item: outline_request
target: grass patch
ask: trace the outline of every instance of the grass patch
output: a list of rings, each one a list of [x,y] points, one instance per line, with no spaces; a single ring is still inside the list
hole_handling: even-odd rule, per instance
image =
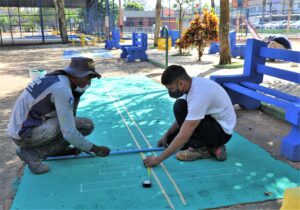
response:
[[[238,62],[233,62],[230,64],[220,65],[218,64],[213,66],[216,68],[231,69],[238,68],[242,68],[243,66],[243,64]]]
[[[171,54],[171,56],[192,56],[192,54],[190,53],[184,53],[182,54],[178,53],[174,53],[176,54]]]
[[[285,119],[285,110],[269,104],[262,102],[261,105],[260,109],[264,112],[276,118],[280,119],[284,121]]]
[[[261,33],[274,34],[282,34],[286,33],[286,29],[256,29],[257,33]],[[289,33],[299,33],[300,31],[299,29],[290,29]]]
[[[165,63],[161,63],[159,62],[148,58],[148,62],[163,69],[165,69],[166,68]]]

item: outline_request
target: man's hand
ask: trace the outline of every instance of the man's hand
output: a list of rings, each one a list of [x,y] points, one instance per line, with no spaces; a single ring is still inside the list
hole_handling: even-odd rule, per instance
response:
[[[157,146],[160,147],[167,147],[168,146],[167,143],[167,138],[165,134],[164,137],[163,135],[157,143]]]
[[[104,157],[109,155],[110,151],[111,150],[107,147],[103,146],[99,146],[93,145],[92,149],[89,151],[93,152],[96,156]]]
[[[157,165],[161,162],[159,158],[158,157],[150,156],[143,160],[145,166],[148,167],[153,167]]]

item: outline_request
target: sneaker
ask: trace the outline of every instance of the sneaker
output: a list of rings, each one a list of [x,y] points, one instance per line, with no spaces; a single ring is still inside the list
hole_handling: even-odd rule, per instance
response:
[[[27,164],[29,168],[32,173],[37,174],[47,173],[50,169],[48,165],[44,163],[42,163],[37,154],[31,149],[26,149],[22,148],[16,151],[16,152],[19,158]]]
[[[211,154],[207,148],[205,147],[200,148],[196,149],[189,147],[188,149],[177,153],[176,156],[177,159],[183,161],[192,161],[198,159],[206,159],[212,156],[211,155]]]
[[[213,153],[217,160],[221,161],[225,161],[227,158],[227,154],[225,145],[221,145],[221,146],[214,149],[213,149],[212,153]]]

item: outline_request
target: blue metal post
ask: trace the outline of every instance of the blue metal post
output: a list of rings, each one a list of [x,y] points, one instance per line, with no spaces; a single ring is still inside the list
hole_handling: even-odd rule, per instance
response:
[[[159,152],[164,150],[164,148],[163,147],[159,147],[157,148],[148,148],[125,150],[120,150],[112,151],[111,150],[110,155],[120,155],[133,154],[137,153],[154,152]],[[80,158],[93,157],[97,157],[97,156],[91,153],[83,153],[78,156],[73,155],[59,156],[53,156],[47,157],[46,161],[57,160],[69,159]]]
[[[38,1],[40,16],[40,22],[41,28],[42,38],[42,42],[45,43],[44,30],[43,14],[42,11],[42,0],[40,0]]]
[[[114,30],[115,27],[115,15],[114,11],[115,9],[114,0],[111,2],[113,3],[112,8],[112,26]]]
[[[166,31],[166,49],[165,47],[166,51],[165,66],[168,67],[168,28],[164,25],[162,29],[162,33],[164,36],[164,31]]]

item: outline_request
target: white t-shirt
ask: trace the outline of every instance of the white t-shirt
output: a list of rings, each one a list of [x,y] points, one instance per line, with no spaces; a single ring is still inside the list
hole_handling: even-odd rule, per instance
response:
[[[236,124],[236,117],[234,109],[231,101],[228,95],[224,89],[220,85],[215,82],[208,79],[203,78],[199,77],[193,77],[192,80],[191,88],[188,94],[183,96],[183,99],[187,100],[188,112],[187,116],[185,120],[199,120],[204,119],[205,115],[210,115],[220,124],[226,134],[233,134],[233,129]]]

